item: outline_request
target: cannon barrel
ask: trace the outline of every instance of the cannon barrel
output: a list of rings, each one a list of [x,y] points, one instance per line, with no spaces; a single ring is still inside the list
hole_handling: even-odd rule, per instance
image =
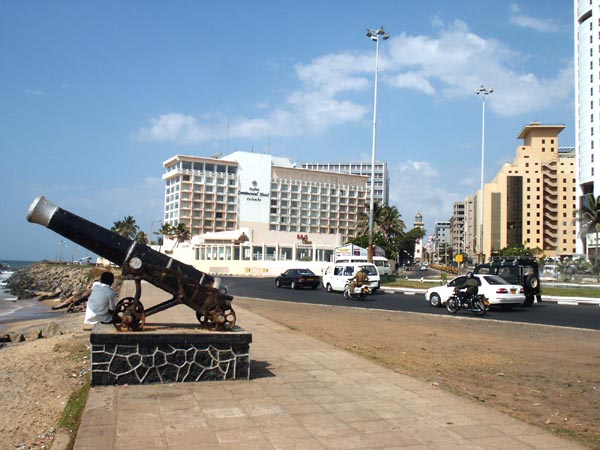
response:
[[[139,271],[143,279],[175,296],[182,294],[181,290],[183,282],[184,295],[189,298],[196,297],[198,287],[205,288],[218,288],[219,279],[198,270],[191,266],[180,262],[145,245],[122,236],[61,208],[51,203],[45,197],[41,196],[35,199],[28,210],[27,218],[29,222],[40,224],[117,265],[122,267],[125,275],[140,267],[130,267],[130,262],[137,257],[145,267],[157,267],[164,270],[147,270]],[[165,272],[172,274],[177,276],[165,276]]]

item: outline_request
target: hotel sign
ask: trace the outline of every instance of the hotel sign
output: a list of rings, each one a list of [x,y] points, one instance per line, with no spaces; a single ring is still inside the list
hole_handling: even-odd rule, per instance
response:
[[[261,202],[263,198],[268,198],[270,193],[261,192],[259,188],[258,189],[258,184],[256,180],[253,180],[250,187],[246,190],[240,190],[239,193],[240,196],[245,196],[247,201]]]

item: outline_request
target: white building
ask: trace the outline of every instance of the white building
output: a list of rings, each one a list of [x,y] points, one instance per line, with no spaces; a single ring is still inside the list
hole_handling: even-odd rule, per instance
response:
[[[586,196],[592,195],[596,198],[600,193],[600,155],[598,154],[600,129],[594,122],[594,112],[600,105],[600,87],[597,82],[600,78],[600,0],[575,0],[574,4],[575,8],[574,14],[575,72],[576,131],[575,135],[576,157],[577,209],[584,203]],[[577,253],[585,253],[584,242],[578,238],[577,243]],[[596,121],[600,118],[596,112]]]
[[[416,241],[413,259],[416,262],[424,262],[424,246],[423,239],[421,238]],[[415,215],[415,220],[412,228],[417,228],[424,229],[425,225],[423,221],[423,215],[419,212]]]
[[[360,217],[365,214],[368,194],[367,177],[340,173],[324,172],[295,168],[289,160],[258,153],[236,152],[221,158],[211,158],[177,155],[164,162],[165,200],[164,222],[174,225],[185,223],[193,236],[190,244],[178,246],[167,244],[179,259],[204,271],[212,273],[244,273],[277,274],[293,265],[313,268],[320,271],[333,257],[333,250],[357,235]]]
[[[306,169],[329,172],[342,173],[367,176],[368,178],[367,188],[370,196],[371,173],[371,162],[359,161],[347,161],[345,162],[330,162],[308,163],[301,163],[301,167]],[[376,161],[375,164],[374,200],[384,205],[389,205],[389,183],[387,167],[387,163]]]

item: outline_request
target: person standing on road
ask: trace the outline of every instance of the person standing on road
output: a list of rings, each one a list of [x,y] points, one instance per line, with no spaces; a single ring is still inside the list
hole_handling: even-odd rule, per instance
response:
[[[93,283],[92,287],[92,291],[88,299],[84,321],[84,328],[89,328],[98,323],[111,323],[113,314],[115,307],[115,300],[116,294],[111,287],[114,281],[114,276],[111,272],[107,271],[102,273],[100,280]]]

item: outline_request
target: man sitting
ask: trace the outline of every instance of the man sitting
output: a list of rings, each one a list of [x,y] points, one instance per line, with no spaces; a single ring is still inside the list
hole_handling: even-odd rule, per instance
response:
[[[114,281],[114,275],[107,271],[102,273],[100,280],[93,283],[91,293],[88,299],[84,321],[84,329],[90,329],[96,324],[100,322],[105,323],[111,323],[112,317],[115,307],[115,300],[116,294],[111,287]]]
[[[478,293],[478,281],[474,276],[472,272],[468,272],[466,276],[465,282],[460,286],[455,289],[457,295],[461,302],[465,302],[466,300],[474,298]]]

